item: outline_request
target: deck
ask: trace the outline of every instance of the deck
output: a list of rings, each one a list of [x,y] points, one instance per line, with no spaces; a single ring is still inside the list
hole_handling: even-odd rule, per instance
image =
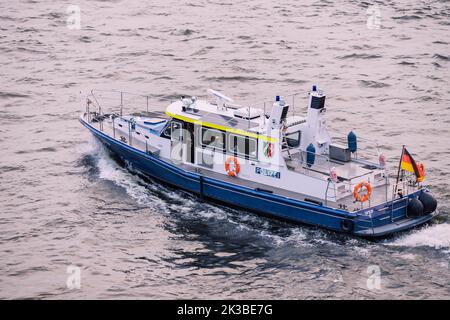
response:
[[[373,188],[371,198],[364,204],[356,203],[352,192],[348,192],[348,196],[338,199],[337,204],[345,205],[350,211],[355,211],[365,207],[369,207],[390,201],[394,198],[394,194],[392,185],[386,185],[386,179],[380,176],[380,179],[376,181],[371,181],[368,179],[371,175],[380,171],[380,168],[363,160],[353,160],[349,162],[343,162],[332,160],[327,157],[316,157],[314,164],[308,167],[306,163],[306,152],[297,151],[293,153],[292,151],[288,154],[287,150],[283,150],[287,167],[291,170],[320,179],[328,180],[330,176],[330,168],[334,167],[336,170],[338,181],[354,185],[364,180],[371,182]]]

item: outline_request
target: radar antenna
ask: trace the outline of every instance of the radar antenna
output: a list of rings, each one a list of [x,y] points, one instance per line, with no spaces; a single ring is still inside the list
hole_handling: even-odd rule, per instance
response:
[[[216,100],[216,102],[217,108],[223,110],[227,110],[228,104],[233,102],[233,99],[230,98],[226,96],[220,92],[212,89],[208,89],[208,93],[214,96]]]

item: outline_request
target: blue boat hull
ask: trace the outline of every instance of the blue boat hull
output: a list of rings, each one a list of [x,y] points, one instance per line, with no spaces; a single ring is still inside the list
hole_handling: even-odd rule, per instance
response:
[[[127,144],[112,138],[93,127],[80,118],[80,122],[86,127],[112,152],[127,162],[131,164],[133,168],[152,178],[198,195],[204,199],[208,199],[268,216],[296,223],[318,226],[336,231],[348,233],[364,237],[380,237],[411,228],[429,221],[434,215],[429,215],[414,219],[405,219],[408,197],[393,204],[389,203],[372,209],[370,216],[365,212],[352,213],[284,197],[266,192],[228,183],[181,169],[170,163],[150,154],[131,147]],[[391,206],[388,213],[384,213],[386,206]],[[394,224],[392,220],[401,221]]]

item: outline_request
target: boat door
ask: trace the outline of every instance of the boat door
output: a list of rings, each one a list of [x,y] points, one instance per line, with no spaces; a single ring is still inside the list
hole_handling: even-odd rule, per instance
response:
[[[194,163],[194,139],[193,134],[194,126],[193,124],[180,121],[176,120],[172,120],[171,125],[171,136],[172,146],[171,155],[172,159],[184,162]]]
[[[186,123],[185,121],[185,128],[184,133],[185,137],[184,141],[186,153],[186,162],[194,163],[195,159],[194,157],[195,151],[194,127],[194,123]]]

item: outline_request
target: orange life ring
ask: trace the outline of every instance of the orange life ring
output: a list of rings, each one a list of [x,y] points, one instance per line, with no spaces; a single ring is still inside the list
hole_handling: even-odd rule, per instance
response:
[[[231,156],[227,158],[225,162],[225,170],[227,171],[228,175],[233,177],[237,176],[240,171],[240,166],[236,157],[233,157]],[[231,167],[231,163],[235,164],[234,165],[234,168]]]
[[[361,182],[355,186],[353,194],[356,201],[360,202],[364,202],[371,198],[370,197],[372,193],[372,187],[370,184],[363,181]],[[361,196],[359,193],[363,187],[366,189],[366,193],[365,194]]]

